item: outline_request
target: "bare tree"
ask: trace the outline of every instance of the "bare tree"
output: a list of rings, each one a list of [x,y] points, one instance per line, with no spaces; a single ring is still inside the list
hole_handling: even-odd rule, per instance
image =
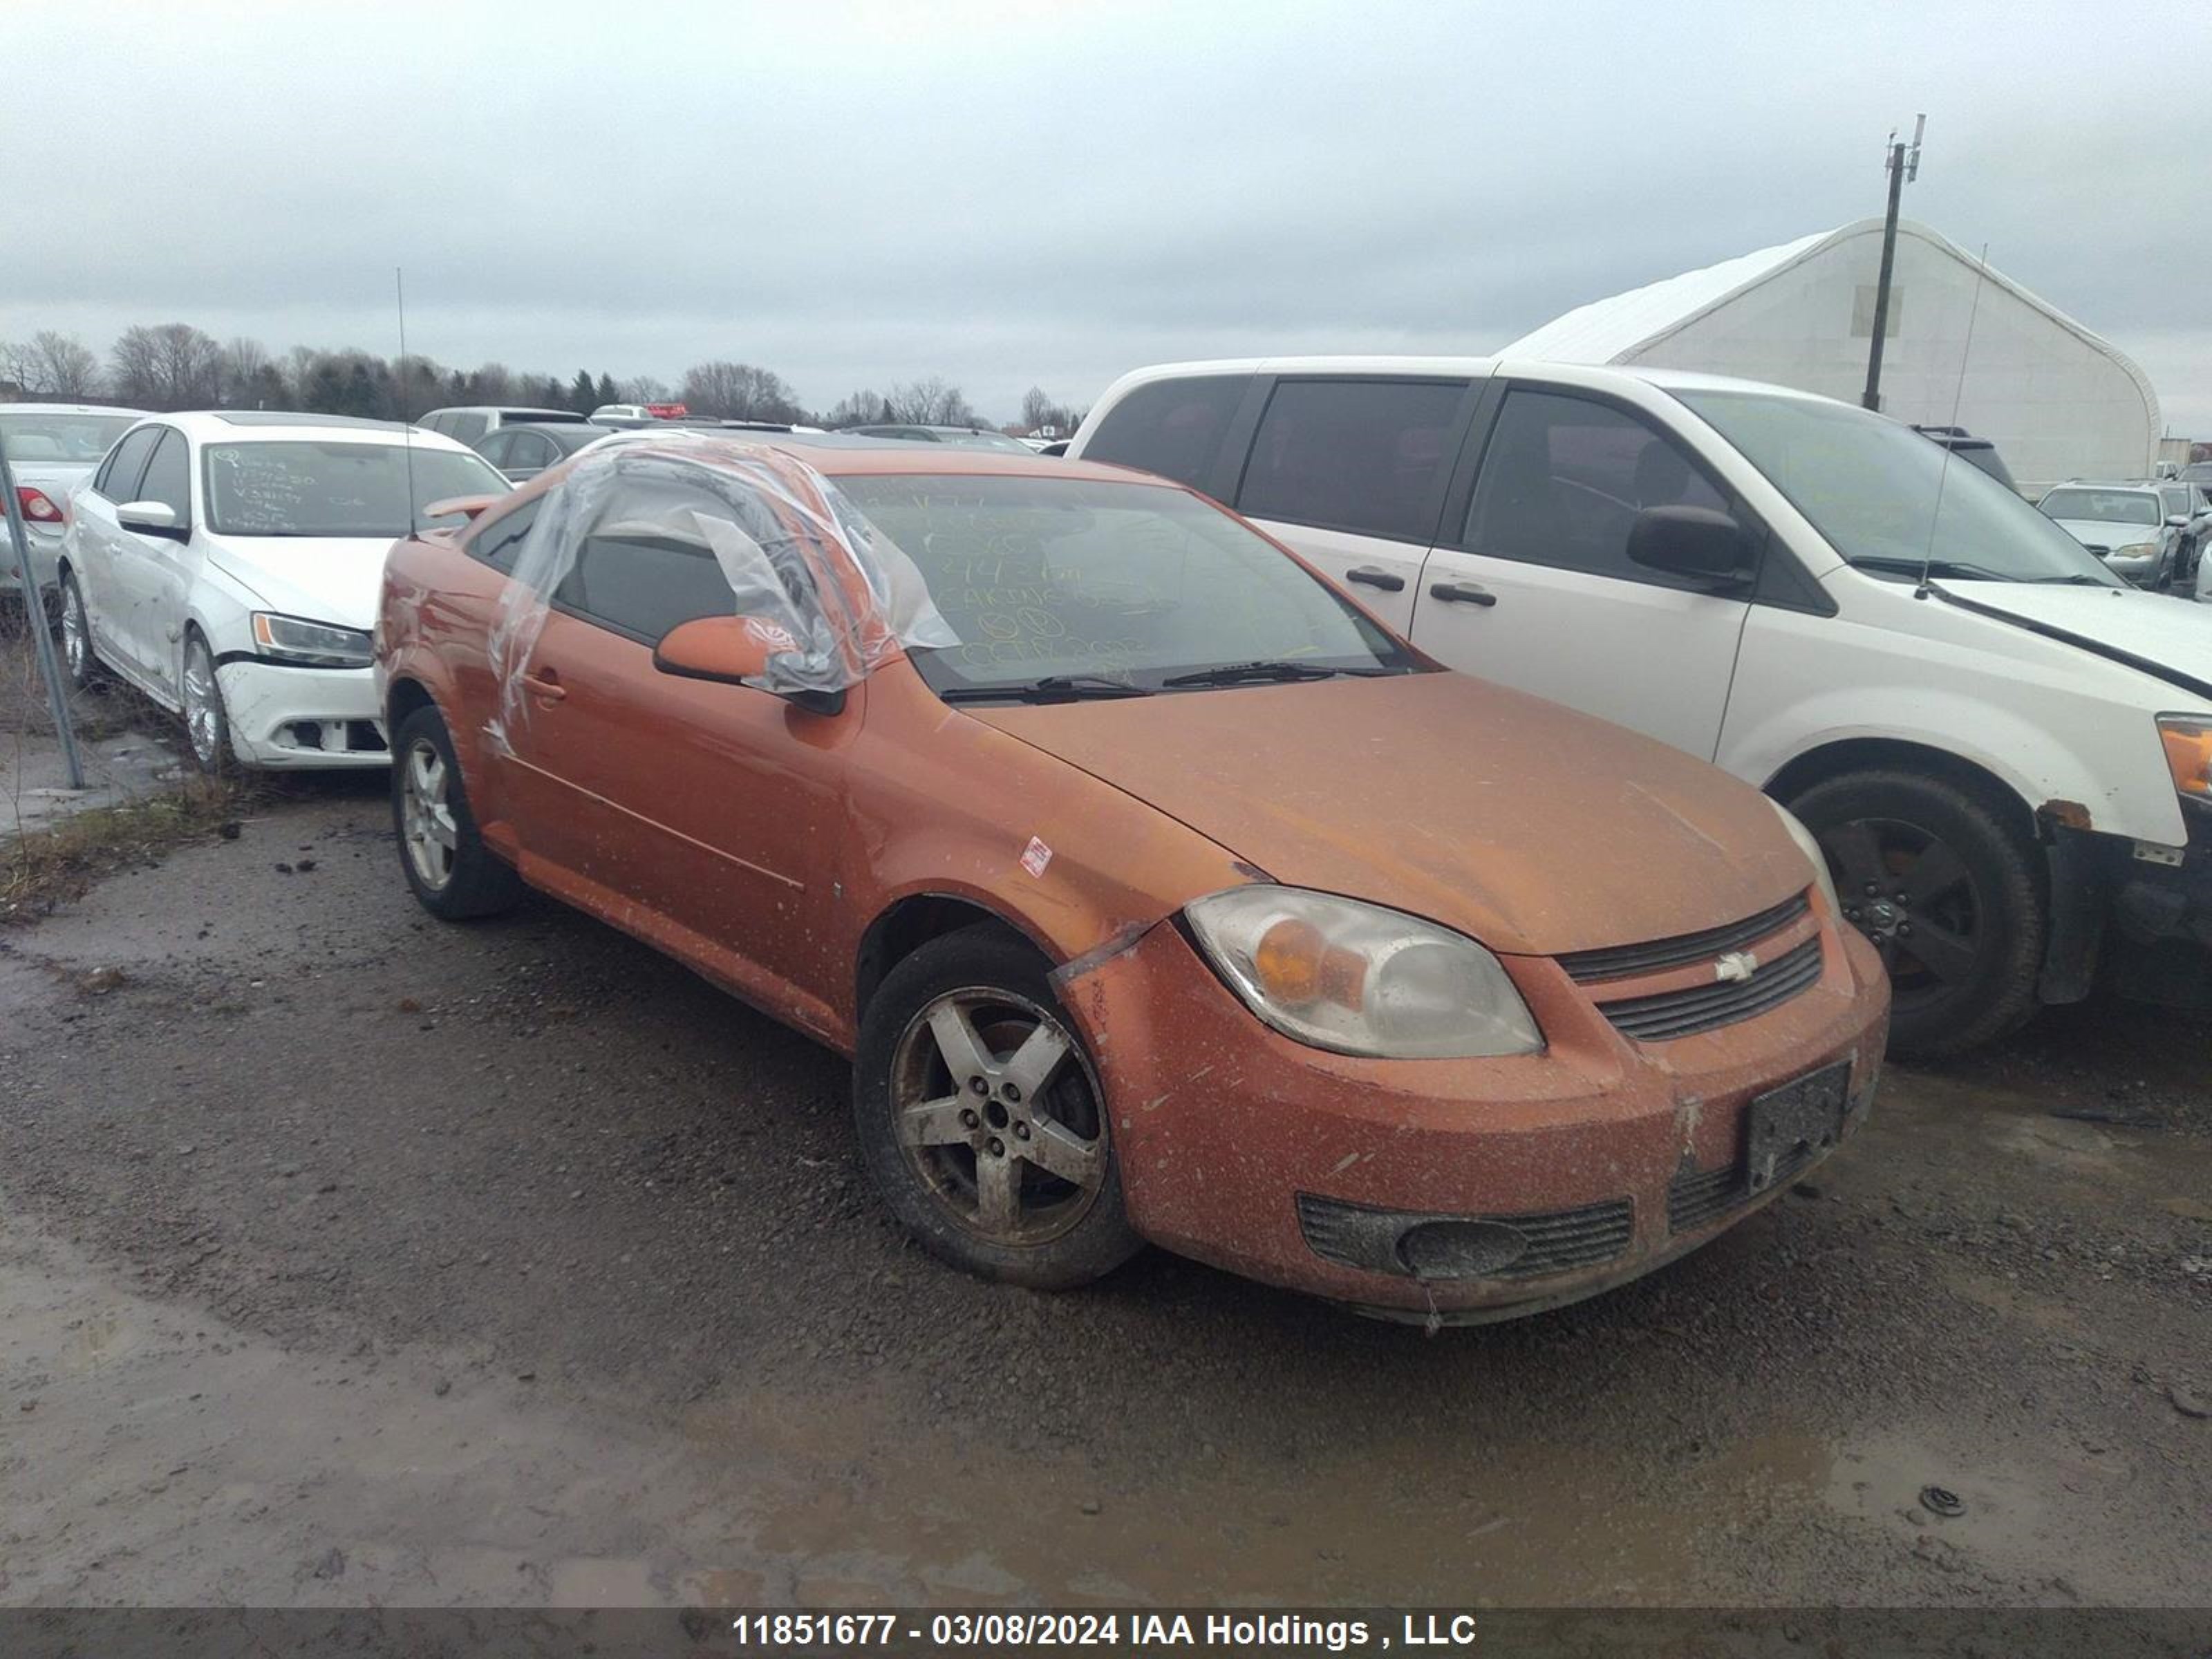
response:
[[[821,423],[834,428],[884,422],[890,419],[884,399],[872,390],[861,389],[845,397],[828,412]]]
[[[503,362],[485,362],[467,376],[470,401],[490,404],[504,404],[514,398],[514,374]]]
[[[212,337],[188,324],[174,323],[151,327],[134,325],[118,339],[111,352],[115,394],[125,403],[167,410],[212,405],[219,399],[222,349]]]
[[[265,383],[264,371],[274,368],[268,353],[259,342],[241,336],[234,337],[221,348],[219,368],[220,400],[228,406],[243,406],[256,400]]]
[[[790,386],[778,374],[755,366],[720,359],[692,366],[685,374],[680,396],[692,414],[726,418],[793,421],[802,413]]]
[[[653,376],[637,376],[617,382],[619,398],[610,401],[639,404],[665,403],[671,400],[671,388],[663,381]]]
[[[28,394],[60,399],[81,399],[98,392],[100,378],[97,357],[75,337],[43,330],[27,343],[0,343],[0,379],[10,380]]]
[[[933,377],[893,386],[884,399],[886,419],[899,423],[925,425],[975,426],[979,418],[959,389],[939,377]]]

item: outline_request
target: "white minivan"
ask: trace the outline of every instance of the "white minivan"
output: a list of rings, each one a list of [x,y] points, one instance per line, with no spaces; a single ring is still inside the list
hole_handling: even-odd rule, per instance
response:
[[[1784,801],[1822,841],[1849,920],[1873,939],[1893,975],[1895,1049],[1924,1056],[1962,1051],[2014,1027],[2039,1005],[2086,996],[2111,931],[2152,948],[2169,1000],[2212,989],[2212,611],[2132,588],[2027,502],[1906,425],[1832,400],[1771,386],[1686,374],[1488,360],[1322,357],[1166,365],[1125,375],[1094,404],[1067,452],[1184,481],[1259,522],[1440,662],[1595,713],[1711,759]]]

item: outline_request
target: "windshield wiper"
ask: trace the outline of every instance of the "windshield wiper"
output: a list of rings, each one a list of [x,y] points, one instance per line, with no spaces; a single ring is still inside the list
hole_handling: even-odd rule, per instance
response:
[[[2020,579],[1972,565],[1938,559],[1926,562],[1915,559],[1863,555],[1850,561],[1855,567],[1894,572],[1916,576],[1923,574],[1959,580],[2009,581]]]
[[[1152,696],[1150,690],[1099,675],[1048,676],[1031,682],[994,686],[974,685],[950,688],[939,694],[946,703],[988,701],[1015,701],[1044,703]]]
[[[1390,672],[1383,669],[1357,669],[1334,668],[1285,659],[1261,659],[1238,664],[1221,665],[1169,676],[1160,683],[1165,688],[1225,685],[1246,683],[1310,681],[1340,676],[1374,677]]]
[[[2117,582],[2094,578],[2082,574],[2075,574],[2027,579],[2030,585],[2078,585],[2118,589]]]

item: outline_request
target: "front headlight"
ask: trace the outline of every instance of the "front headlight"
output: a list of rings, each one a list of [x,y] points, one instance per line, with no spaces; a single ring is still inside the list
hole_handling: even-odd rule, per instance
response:
[[[1194,933],[1218,970],[1263,1021],[1304,1043],[1340,1053],[1389,1058],[1499,1056],[1540,1052],[1544,1041],[1528,1010],[1495,956],[1473,940],[1442,927],[1389,909],[1329,895],[1266,884],[1227,890],[1194,902],[1184,911]]]
[[[1779,804],[1770,800],[1785,830],[1804,854],[1813,870],[1814,882],[1826,901],[1831,919],[1839,922],[1842,919],[1842,910],[1826,854],[1814,836],[1791,812]]]
[[[252,630],[258,654],[283,661],[313,666],[356,668],[369,665],[374,654],[369,634],[276,613],[254,612],[252,616]]]
[[[2113,558],[2133,560],[2148,559],[2154,556],[2158,550],[2157,543],[2144,542],[2114,549],[2109,556]]]
[[[2184,797],[2201,801],[2212,801],[2212,716],[2161,716],[2156,722],[2175,789]]]

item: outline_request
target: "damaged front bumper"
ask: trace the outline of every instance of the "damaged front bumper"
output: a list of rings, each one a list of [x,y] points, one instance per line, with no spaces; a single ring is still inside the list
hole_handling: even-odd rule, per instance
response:
[[[2192,800],[2184,802],[2188,836],[2185,846],[2177,851],[2139,842],[2134,848],[2114,901],[2114,915],[2124,933],[2140,943],[2153,944],[2179,939],[2212,949],[2212,807]]]
[[[1373,1060],[1306,1048],[1261,1024],[1224,988],[1170,922],[1060,980],[1060,996],[1085,1031],[1104,1082],[1129,1220],[1150,1241],[1237,1273],[1395,1318],[1464,1323],[1514,1316],[1581,1298],[1634,1278],[1718,1235],[1833,1149],[1821,1146],[1783,1169],[1749,1145],[1748,1105],[1799,1079],[1844,1068],[1838,1139],[1864,1122],[1880,1068],[1888,1007],[1873,950],[1854,933],[1824,929],[1820,976],[1804,994],[1741,1023],[1668,1042],[1638,1042],[1614,1029],[1556,962],[1524,957],[1506,964],[1547,1038],[1542,1054],[1481,1060]]]
[[[389,765],[389,748],[372,669],[316,668],[278,664],[242,654],[221,661],[216,671],[235,752],[247,766],[285,769],[375,768]]]

